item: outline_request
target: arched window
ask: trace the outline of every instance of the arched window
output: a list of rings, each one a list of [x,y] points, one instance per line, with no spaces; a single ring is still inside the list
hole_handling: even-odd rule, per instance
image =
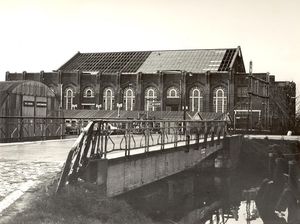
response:
[[[227,92],[225,88],[221,87],[218,87],[214,89],[213,102],[213,108],[215,112],[222,112],[222,113],[226,112],[227,108]]]
[[[172,86],[168,88],[167,91],[167,98],[179,98],[179,89],[174,86]]]
[[[74,96],[74,92],[72,88],[71,89],[70,87],[66,89],[65,92],[65,109],[71,110],[72,108]]]
[[[157,97],[157,93],[158,93],[157,89],[153,87],[150,87],[145,90],[145,111],[155,111],[155,106],[152,104],[156,101]]]
[[[192,112],[196,111],[198,112],[203,111],[203,90],[198,87],[194,87],[192,88],[191,88],[189,96],[189,109],[190,107]]]
[[[103,94],[103,100],[104,110],[111,110],[113,109],[114,101],[114,90],[110,87],[108,87],[104,89]]]
[[[123,107],[125,110],[129,110],[130,111],[134,110],[135,104],[135,93],[133,88],[129,87],[125,89],[124,88],[123,103]]]
[[[94,96],[94,90],[90,87],[88,87],[84,89],[84,92],[83,95],[84,93],[83,97],[89,98],[93,98]]]

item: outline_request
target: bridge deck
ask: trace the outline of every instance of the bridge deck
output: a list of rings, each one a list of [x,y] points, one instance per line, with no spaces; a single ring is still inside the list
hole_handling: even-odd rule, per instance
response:
[[[107,159],[111,159],[120,158],[125,156],[124,150],[115,150],[110,153],[107,154]],[[173,143],[164,143],[163,146],[164,149],[170,149],[170,148],[186,146],[188,145],[187,142],[185,141],[179,141],[179,142]],[[138,147],[140,148],[131,149],[130,151],[130,155],[135,155],[142,154],[146,153],[146,148],[144,147]],[[149,146],[148,152],[159,151],[161,150],[162,146],[162,144],[160,143],[158,144],[153,146]],[[192,145],[197,143],[196,140],[190,140],[189,143],[189,145]],[[199,139],[199,143],[203,143],[204,141],[204,139]],[[217,141],[218,139],[218,137],[214,137],[214,140]],[[223,139],[222,135],[220,138]]]

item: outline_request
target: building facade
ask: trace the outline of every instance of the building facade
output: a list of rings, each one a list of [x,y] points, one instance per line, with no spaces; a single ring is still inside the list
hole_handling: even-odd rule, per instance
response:
[[[247,118],[248,126],[272,126],[271,119],[282,117],[283,109],[289,117],[294,116],[295,104],[291,104],[287,101],[281,104],[285,105],[278,110],[279,106],[272,102],[279,96],[275,94],[277,86],[282,86],[275,81],[275,77],[266,73],[246,73],[241,48],[237,47],[232,49],[217,49],[154,51],[128,52],[78,53],[69,60],[57,70],[51,72],[27,73],[6,73],[6,80],[33,80],[42,82],[54,92],[63,109],[70,110],[89,109],[105,110],[148,111],[177,111],[229,113],[233,118],[237,112],[251,112],[251,118],[255,112],[259,114],[256,121],[250,122]],[[295,83],[287,82],[287,86],[291,86],[289,94],[294,97]],[[287,96],[288,92],[283,92]]]

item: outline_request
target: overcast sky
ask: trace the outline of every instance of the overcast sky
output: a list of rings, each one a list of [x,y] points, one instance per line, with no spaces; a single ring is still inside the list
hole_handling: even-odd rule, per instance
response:
[[[244,61],[247,72],[249,71],[249,61],[253,60],[253,72],[269,72],[276,77],[276,81],[293,81],[300,86],[300,0],[176,0],[84,0],[0,0],[0,27],[1,31],[0,54],[0,81],[5,81],[5,72],[35,72],[56,70],[78,52],[98,52],[154,50],[199,49],[234,48],[241,46]]]

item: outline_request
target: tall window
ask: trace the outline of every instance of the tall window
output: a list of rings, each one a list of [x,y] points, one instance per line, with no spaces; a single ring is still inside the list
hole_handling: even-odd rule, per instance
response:
[[[179,98],[179,89],[174,86],[172,86],[168,88],[167,91],[167,98]]]
[[[152,87],[150,87],[145,90],[145,111],[155,111],[155,105],[153,105],[154,101],[156,101],[157,97],[157,92],[158,92],[156,88]]]
[[[224,113],[227,109],[227,91],[225,89],[221,87],[217,87],[216,89],[215,87],[213,98],[213,108],[215,112],[220,112]]]
[[[104,110],[111,110],[113,109],[114,101],[114,92],[112,88],[110,87],[108,87],[104,89],[103,94],[103,100]]]
[[[135,102],[135,93],[133,88],[129,87],[124,90],[123,102],[123,106],[125,110],[129,110],[130,111],[134,110]]]
[[[92,88],[90,87],[88,87],[84,89],[84,91],[83,95],[84,93],[83,97],[89,98],[93,98],[94,96],[94,92]]]
[[[72,88],[67,88],[65,91],[65,109],[71,110],[72,108],[74,96],[74,92]]]
[[[199,111],[197,112],[203,111],[203,90],[198,87],[193,87],[190,91],[189,102],[190,106],[188,107],[191,108],[191,111]]]

